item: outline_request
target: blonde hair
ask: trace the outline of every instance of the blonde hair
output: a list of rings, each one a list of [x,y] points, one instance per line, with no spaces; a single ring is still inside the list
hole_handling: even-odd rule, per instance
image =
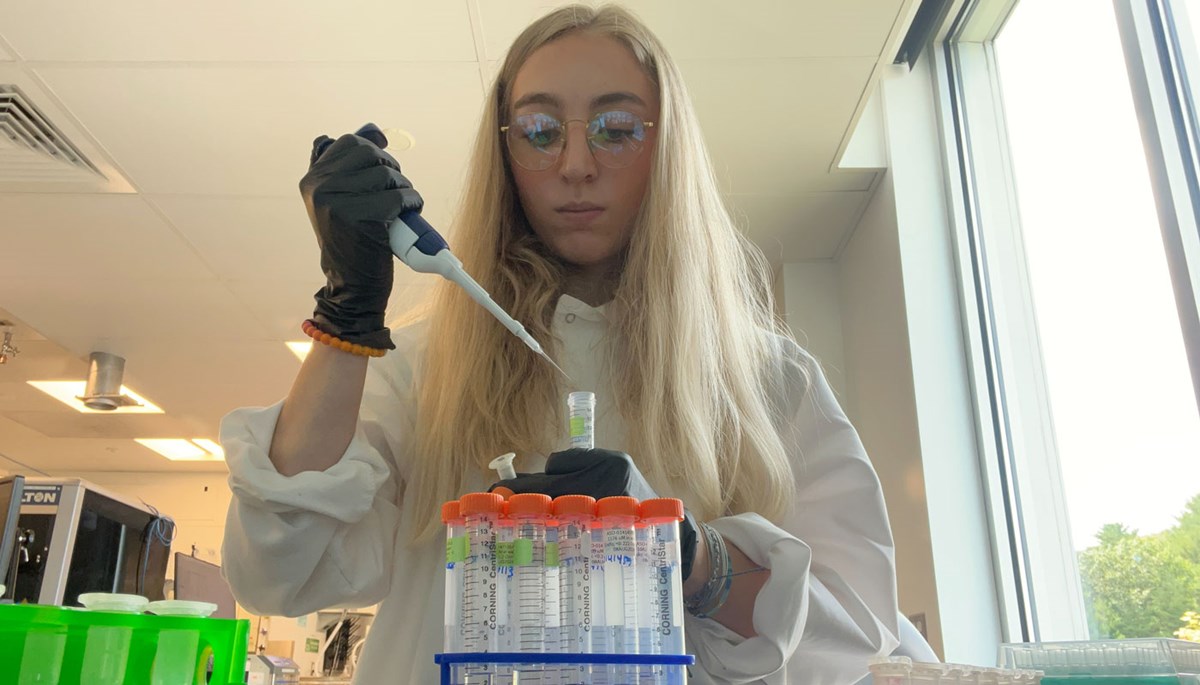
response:
[[[685,503],[702,520],[750,510],[775,519],[784,511],[795,481],[775,425],[767,389],[779,326],[773,313],[769,271],[759,251],[738,231],[722,201],[693,107],[677,67],[647,27],[621,7],[561,7],[531,24],[514,42],[489,94],[475,145],[454,234],[455,252],[478,281],[541,342],[551,341],[551,319],[562,288],[563,267],[533,234],[522,212],[498,130],[508,115],[510,89],[521,66],[540,47],[574,30],[609,36],[626,45],[659,89],[661,108],[651,174],[613,301],[608,307],[610,368],[615,402],[629,429],[628,444],[635,461],[651,483],[686,482],[691,490]],[[414,530],[421,537],[437,529],[440,502],[459,496],[465,476],[502,451],[544,452],[563,422],[564,388],[550,366],[541,361],[458,288],[444,283],[435,295],[418,399],[416,486],[408,490],[422,519]]]

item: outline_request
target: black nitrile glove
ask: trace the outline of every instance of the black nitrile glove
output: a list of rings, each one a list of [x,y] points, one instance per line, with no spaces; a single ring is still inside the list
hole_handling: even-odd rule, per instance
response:
[[[514,493],[541,493],[553,498],[565,495],[587,495],[597,499],[613,496],[628,496],[639,500],[654,499],[658,496],[644,478],[628,454],[612,450],[575,448],[551,454],[547,460],[544,473],[520,474],[515,478],[495,482],[488,491],[504,486]],[[687,511],[680,525],[681,569],[684,581],[689,577],[696,553],[697,523]]]
[[[387,232],[388,226],[402,214],[423,209],[423,200],[403,174],[396,160],[383,150],[388,141],[374,124],[367,124],[355,134],[346,134],[335,140],[322,135],[314,141],[308,173],[302,178],[299,185],[321,252],[321,266],[327,278],[327,285],[317,292],[313,320],[321,330],[343,340],[377,349],[395,349],[384,321],[387,303],[393,284],[394,263]]]

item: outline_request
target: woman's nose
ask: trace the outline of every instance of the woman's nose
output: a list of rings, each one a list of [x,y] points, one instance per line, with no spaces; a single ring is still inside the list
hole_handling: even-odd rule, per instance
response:
[[[593,179],[596,175],[598,168],[587,137],[587,122],[565,122],[564,126],[566,130],[564,148],[561,153],[560,164],[560,172],[565,180],[572,183],[576,183]],[[583,125],[576,127],[570,126],[571,123],[579,123]]]

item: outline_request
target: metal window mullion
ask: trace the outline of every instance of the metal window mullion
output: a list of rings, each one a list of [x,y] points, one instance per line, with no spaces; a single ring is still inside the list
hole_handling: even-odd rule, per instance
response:
[[[977,388],[977,408],[986,414],[992,435],[980,438],[990,442],[982,452],[986,461],[981,467],[993,475],[1002,511],[996,511],[989,505],[989,515],[994,519],[993,530],[1005,531],[1005,551],[998,550],[997,564],[1006,563],[1008,567],[1002,575],[1013,579],[1013,587],[1007,589],[1013,594],[1013,602],[1003,602],[1004,607],[1014,605],[1020,636],[1007,636],[1027,642],[1035,632],[1025,551],[1023,515],[1020,508],[1005,391],[1004,376],[996,333],[997,327],[988,266],[986,240],[980,229],[982,222],[981,210],[976,195],[978,185],[972,161],[971,135],[963,100],[964,87],[957,43],[951,38],[944,46],[950,84],[949,97],[958,155],[958,172],[962,190],[965,247],[971,278],[964,301],[973,303],[972,319],[977,322],[982,344],[977,348],[985,382],[984,388]],[[1006,620],[1005,633],[1010,631]]]
[[[1179,84],[1171,47],[1166,38],[1160,5],[1154,0],[1113,0],[1134,103],[1142,138],[1163,241],[1198,410],[1200,406],[1200,310],[1197,306],[1200,296],[1200,215],[1200,186],[1188,123],[1179,89],[1187,90],[1189,84]]]

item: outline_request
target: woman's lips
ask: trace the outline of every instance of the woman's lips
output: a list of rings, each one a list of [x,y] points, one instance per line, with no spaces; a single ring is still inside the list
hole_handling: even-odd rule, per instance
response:
[[[597,207],[588,207],[586,208],[561,208],[556,210],[558,214],[570,223],[577,224],[586,224],[593,221],[603,214],[605,208]]]

